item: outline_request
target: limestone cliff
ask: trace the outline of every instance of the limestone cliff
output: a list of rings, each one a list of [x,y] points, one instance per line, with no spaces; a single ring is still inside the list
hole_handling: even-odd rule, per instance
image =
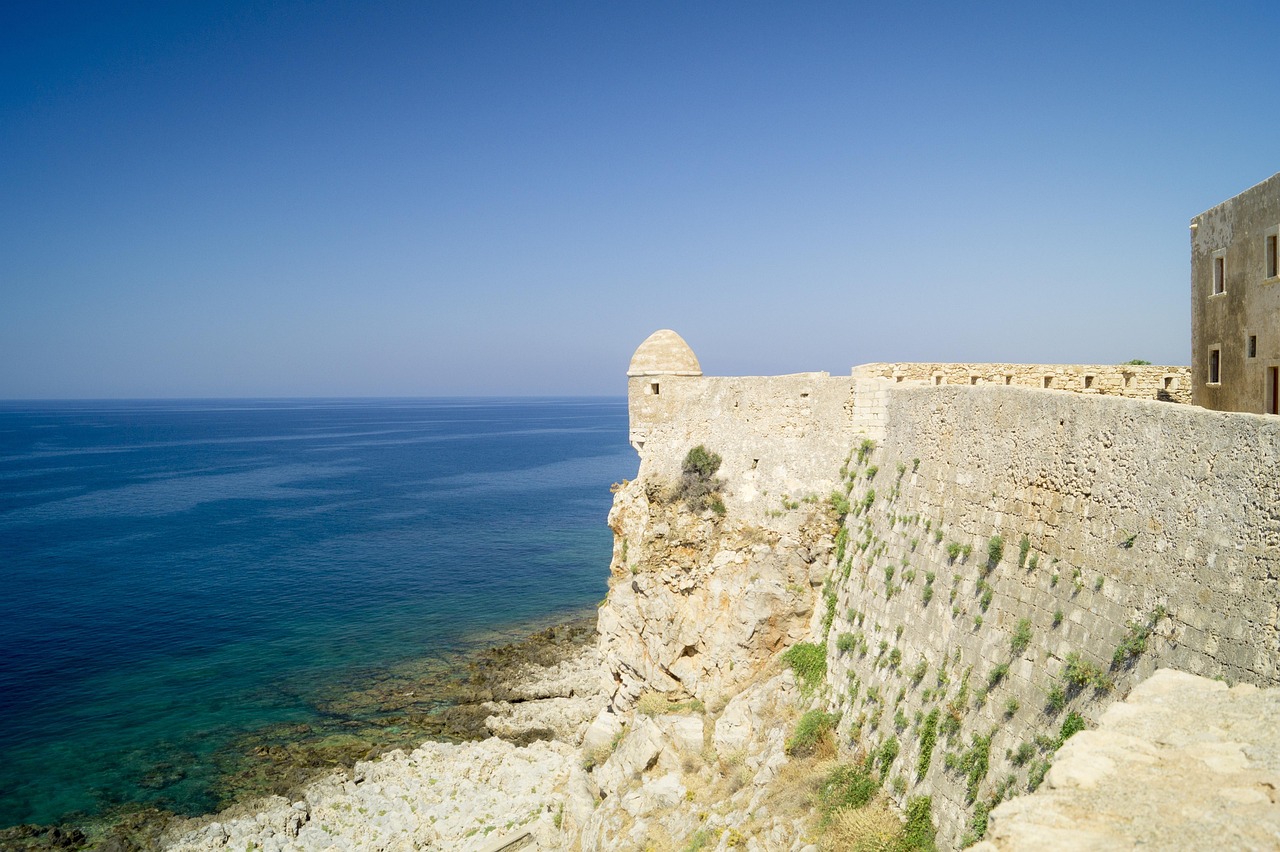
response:
[[[823,511],[811,512],[799,523],[767,525],[763,518],[721,517],[709,510],[695,514],[669,495],[671,483],[642,477],[618,490],[609,520],[616,539],[609,594],[599,614],[600,649],[614,683],[613,710],[629,710],[646,689],[692,698],[718,706],[759,677],[778,652],[805,637],[813,607],[813,587],[823,582],[835,530],[834,520]]]

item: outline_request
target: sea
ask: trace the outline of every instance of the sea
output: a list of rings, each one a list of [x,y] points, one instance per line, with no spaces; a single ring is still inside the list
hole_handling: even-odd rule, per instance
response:
[[[593,611],[606,592],[612,536],[606,524],[611,482],[634,477],[639,461],[628,444],[626,401],[621,398],[425,399],[0,402],[0,826],[89,819],[122,807],[149,805],[194,816],[225,802],[226,752],[257,730],[313,730],[332,714],[332,691],[423,658],[443,659],[518,631]]]

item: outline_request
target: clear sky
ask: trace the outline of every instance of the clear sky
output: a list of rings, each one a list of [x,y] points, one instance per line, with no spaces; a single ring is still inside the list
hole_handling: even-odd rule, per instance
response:
[[[622,394],[629,354],[655,328],[673,327],[690,342],[708,375],[846,371],[854,364],[882,360],[1187,363],[1189,359],[1189,218],[1280,170],[1276,52],[1280,3],[1046,3],[458,2],[39,2],[5,2],[0,13],[0,397],[320,396],[478,394]]]

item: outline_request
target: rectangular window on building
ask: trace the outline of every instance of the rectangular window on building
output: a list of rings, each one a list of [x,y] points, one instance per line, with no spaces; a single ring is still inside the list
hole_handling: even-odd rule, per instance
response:
[[[1266,237],[1266,278],[1273,278],[1280,274],[1280,253],[1278,253],[1280,239],[1280,235],[1276,234],[1271,234]]]
[[[1255,358],[1257,349],[1257,339],[1256,335],[1249,335],[1247,342],[1247,358]]]
[[[1219,384],[1221,379],[1220,366],[1220,348],[1214,348],[1209,350],[1208,381],[1209,384]]]
[[[1225,256],[1218,255],[1213,258],[1213,288],[1212,293],[1216,295],[1221,294],[1225,292]]]

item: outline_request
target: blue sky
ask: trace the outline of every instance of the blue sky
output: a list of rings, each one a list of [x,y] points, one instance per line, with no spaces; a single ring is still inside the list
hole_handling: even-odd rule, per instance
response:
[[[673,327],[690,342],[710,375],[837,371],[874,360],[1189,362],[1188,219],[1280,170],[1273,39],[1280,33],[1280,3],[1194,3],[796,3],[60,2],[8,3],[0,13],[0,398],[622,393],[629,354],[654,328]]]

